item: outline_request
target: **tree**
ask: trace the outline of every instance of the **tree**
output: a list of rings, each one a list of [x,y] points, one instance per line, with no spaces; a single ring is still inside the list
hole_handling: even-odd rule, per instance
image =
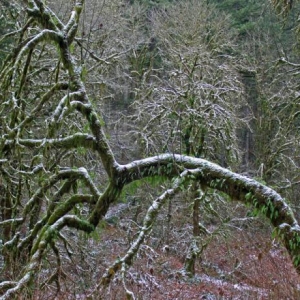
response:
[[[233,40],[233,35],[229,34],[229,25],[225,16],[219,21],[220,16],[213,6],[200,2],[192,1],[185,3],[181,3],[176,6],[169,7],[167,11],[153,12],[151,18],[151,26],[152,34],[155,40],[157,51],[152,59],[158,56],[160,60],[159,68],[145,68],[139,72],[142,79],[136,89],[135,102],[131,105],[135,109],[134,128],[133,133],[136,140],[140,140],[141,147],[146,155],[164,152],[173,152],[208,158],[222,164],[229,164],[238,159],[239,151],[235,141],[236,128],[240,122],[238,116],[240,107],[243,105],[242,88],[239,77],[234,65],[235,61],[232,55],[234,46],[227,40]],[[239,97],[239,102],[235,101],[235,97]]]
[[[228,0],[224,1],[214,0],[217,5],[217,7],[231,14],[233,19],[232,26],[236,28],[239,32],[240,38],[244,37],[255,28],[255,24],[257,17],[261,12],[263,1],[246,1]]]
[[[14,21],[17,17],[17,15],[16,11],[14,7],[10,5],[8,1],[2,1],[0,5],[0,37],[1,35],[0,44],[1,48],[0,53],[0,57],[1,65],[5,57],[10,50],[10,45],[13,41],[12,40],[12,35],[8,32],[15,27],[14,22]]]
[[[95,232],[111,205],[118,200],[124,188],[132,183],[146,178],[158,176],[170,181],[170,187],[162,192],[149,207],[138,236],[134,239],[128,251],[111,265],[98,284],[107,286],[117,272],[121,272],[125,289],[129,298],[135,297],[126,287],[126,271],[151,228],[162,206],[190,182],[199,182],[203,188],[213,189],[226,194],[232,199],[250,205],[268,217],[293,259],[296,268],[300,262],[300,228],[290,208],[284,199],[272,189],[256,181],[237,174],[225,168],[204,159],[173,153],[159,154],[121,164],[116,158],[117,147],[112,148],[100,110],[89,94],[85,80],[86,70],[81,60],[83,51],[89,57],[95,59],[101,68],[110,62],[100,58],[82,44],[78,31],[84,0],[77,1],[69,15],[60,17],[41,0],[33,0],[19,6],[20,26],[15,33],[16,41],[13,50],[8,56],[0,72],[1,128],[0,158],[1,182],[1,218],[0,222],[4,268],[0,291],[3,299],[13,298],[19,295],[33,297],[36,288],[43,289],[49,281],[61,289],[61,281],[65,274],[63,264],[65,259],[72,259],[69,240],[72,233],[81,232],[88,234]]]
[[[298,88],[296,71],[298,63],[297,43],[294,29],[298,25],[294,18],[299,8],[295,2],[293,8],[293,14],[281,20],[281,24],[277,21],[272,10],[256,20],[257,28],[248,34],[249,42],[244,44],[242,49],[245,60],[245,64],[250,72],[245,73],[245,82],[248,86],[247,101],[254,117],[250,123],[252,140],[247,143],[251,145],[252,161],[249,165],[249,170],[269,184],[275,187],[295,205],[297,205],[298,181],[298,155],[297,151],[299,142],[297,113],[298,99]],[[269,49],[264,45],[273,43],[274,47]],[[294,62],[288,65],[288,61]]]
[[[238,64],[232,53],[234,53],[234,36],[230,30],[230,25],[226,15],[220,18],[220,13],[215,7],[204,2],[191,1],[173,6],[169,6],[167,11],[163,10],[152,12],[150,20],[151,31],[156,46],[151,52],[151,65],[134,70],[139,76],[136,84],[134,101],[131,107],[134,111],[129,114],[127,121],[131,129],[128,134],[129,138],[137,143],[142,154],[147,155],[159,153],[180,153],[197,157],[207,158],[224,166],[229,166],[234,169],[239,164],[240,152],[238,145],[237,130],[243,122],[239,117],[240,111],[243,104],[243,90],[236,67]],[[205,210],[210,197],[202,191],[200,185],[195,183],[182,193],[181,197],[194,201],[193,217],[194,235],[195,237],[191,243],[191,249],[193,253],[189,253],[186,262],[187,273],[194,274],[194,262],[201,252],[198,240],[202,243],[203,239],[199,237],[200,228],[199,223],[200,212]],[[211,211],[215,218],[221,216],[217,212],[222,210],[219,197],[211,197],[211,204],[215,209]],[[204,214],[208,219],[209,214],[207,210]],[[154,66],[159,57],[158,67]],[[202,230],[208,231],[202,224]],[[219,232],[219,227],[213,232]],[[224,225],[221,220],[220,227]]]

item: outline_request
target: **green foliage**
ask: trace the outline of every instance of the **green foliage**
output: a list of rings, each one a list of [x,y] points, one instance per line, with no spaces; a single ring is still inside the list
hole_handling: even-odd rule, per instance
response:
[[[250,214],[248,215],[257,216],[261,216],[266,217],[272,221],[277,219],[279,214],[278,211],[271,200],[267,199],[266,203],[263,204],[259,202],[255,196],[250,192],[245,195],[245,198],[247,202],[247,204],[251,205],[252,209]]]
[[[264,1],[260,1],[236,0],[213,0],[216,4],[217,8],[231,14],[232,20],[232,27],[238,30],[240,37],[245,35],[253,30],[256,26],[256,21],[260,16],[264,6]]]
[[[246,201],[248,202],[252,202],[254,198],[254,195],[250,192],[248,192],[245,196]],[[255,207],[255,204],[254,205]]]
[[[299,252],[300,246],[300,237],[298,232],[294,233],[291,239],[289,239],[288,244],[288,246],[292,253],[294,254],[293,259],[293,263],[295,267],[299,267],[300,263],[300,256]]]
[[[107,222],[105,220],[101,220],[98,225],[96,229],[92,231],[88,234],[84,233],[84,237],[85,236],[87,240],[91,238],[97,242],[101,241],[102,233],[104,231],[107,226]]]
[[[121,196],[122,202],[127,202],[127,198],[137,193],[138,190],[146,186],[151,187],[156,187],[161,184],[165,183],[168,179],[168,177],[167,176],[159,175],[151,175],[153,176],[146,177],[140,180],[136,180],[125,186],[122,192]]]
[[[210,185],[211,188],[222,188],[225,183],[226,183],[226,179],[216,179],[212,181]]]
[[[14,41],[14,37],[2,37],[6,34],[15,30],[16,25],[11,17],[15,12],[15,9],[11,7],[8,1],[1,1],[0,6],[0,68],[6,57],[10,53],[11,47]]]
[[[271,6],[269,1],[265,0],[261,1],[262,0],[212,0],[213,3],[216,3],[217,8],[231,15],[231,27],[239,32],[239,46],[245,50],[244,43],[247,42],[252,44],[252,50],[241,53],[243,56],[247,55],[253,59],[256,55],[261,55],[263,51],[266,56],[269,56],[264,60],[272,60],[270,56],[274,55],[278,55],[278,51],[282,51],[286,53],[291,50],[296,41],[293,30],[290,29],[297,27],[297,17],[299,13],[300,6],[299,3],[294,3],[292,12],[290,13],[289,17],[280,20]],[[265,47],[266,44],[274,46],[272,47]],[[277,1],[281,3],[285,1]]]
[[[131,4],[138,3],[148,6],[146,7],[154,8],[158,8],[177,0],[129,0],[130,5]]]

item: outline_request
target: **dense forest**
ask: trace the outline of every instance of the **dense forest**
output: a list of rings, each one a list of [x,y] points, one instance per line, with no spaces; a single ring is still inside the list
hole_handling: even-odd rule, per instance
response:
[[[0,295],[1,299],[300,299],[300,207],[298,197],[300,190],[300,90],[298,80],[300,72],[300,52],[299,1],[283,0],[91,0],[64,1],[60,0],[2,0],[0,6]]]

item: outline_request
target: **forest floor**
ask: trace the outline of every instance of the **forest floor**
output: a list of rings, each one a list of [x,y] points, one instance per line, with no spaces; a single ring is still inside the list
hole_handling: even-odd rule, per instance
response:
[[[300,279],[285,249],[276,239],[272,238],[272,229],[265,221],[255,217],[247,226],[232,226],[222,235],[217,235],[209,241],[195,264],[195,276],[191,277],[186,276],[183,271],[184,264],[191,237],[192,225],[185,221],[189,218],[182,208],[176,215],[174,210],[173,220],[167,232],[166,215],[162,214],[153,228],[152,233],[141,247],[126,276],[126,287],[135,294],[136,299],[147,300],[195,300],[202,299],[213,300],[242,299],[275,300],[300,299]],[[91,299],[122,300],[126,298],[120,275],[116,274],[109,287],[96,293],[96,298],[87,297],[100,280],[105,271],[118,257],[122,257],[137,236],[142,217],[133,218],[134,210],[124,211],[117,220],[107,219],[93,236],[81,237],[81,239],[74,238],[74,244],[78,249],[72,259],[64,265],[64,270],[71,275],[66,281],[61,293],[50,296],[53,286],[48,285],[49,297],[46,297],[47,291],[37,291],[35,299]],[[212,231],[215,224],[211,224],[207,228]],[[109,217],[115,213],[109,212]]]
[[[202,299],[213,300],[220,299],[273,299],[300,299],[300,280],[285,249],[272,239],[266,232],[257,234],[240,232],[225,241],[216,239],[209,244],[196,264],[196,274],[192,279],[182,275],[183,266],[186,253],[179,253],[175,248],[168,251],[162,249],[155,249],[150,246],[151,240],[142,248],[133,266],[128,272],[128,284],[127,288],[133,291],[138,299],[148,300],[153,299],[185,300]],[[120,281],[116,278],[108,294],[109,299],[126,299]],[[115,246],[111,254],[111,259],[116,258],[113,253],[122,253],[117,239],[123,240],[124,235],[118,235],[117,230],[114,236]],[[104,233],[103,238],[107,241],[111,236]]]

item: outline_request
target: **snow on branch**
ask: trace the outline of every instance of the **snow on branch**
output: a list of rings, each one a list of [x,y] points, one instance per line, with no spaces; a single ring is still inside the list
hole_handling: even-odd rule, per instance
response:
[[[130,182],[142,178],[155,175],[169,176],[173,177],[175,172],[183,168],[188,169],[191,179],[199,181],[204,186],[215,189],[228,195],[233,200],[239,201],[250,205],[268,218],[288,251],[298,272],[300,273],[300,228],[292,210],[285,200],[274,190],[254,180],[233,172],[216,164],[203,159],[173,154],[165,154],[157,156],[151,157],[133,162],[119,167],[119,171],[122,175],[123,181]]]
[[[92,135],[80,133],[76,133],[74,134],[66,137],[49,139],[19,139],[18,141],[20,145],[25,146],[31,148],[37,148],[48,147],[48,148],[52,147],[64,149],[72,149],[80,147],[82,147],[90,149],[96,149],[97,145],[95,139]],[[5,145],[10,145],[14,143],[14,140],[10,139],[9,139],[5,141]]]

